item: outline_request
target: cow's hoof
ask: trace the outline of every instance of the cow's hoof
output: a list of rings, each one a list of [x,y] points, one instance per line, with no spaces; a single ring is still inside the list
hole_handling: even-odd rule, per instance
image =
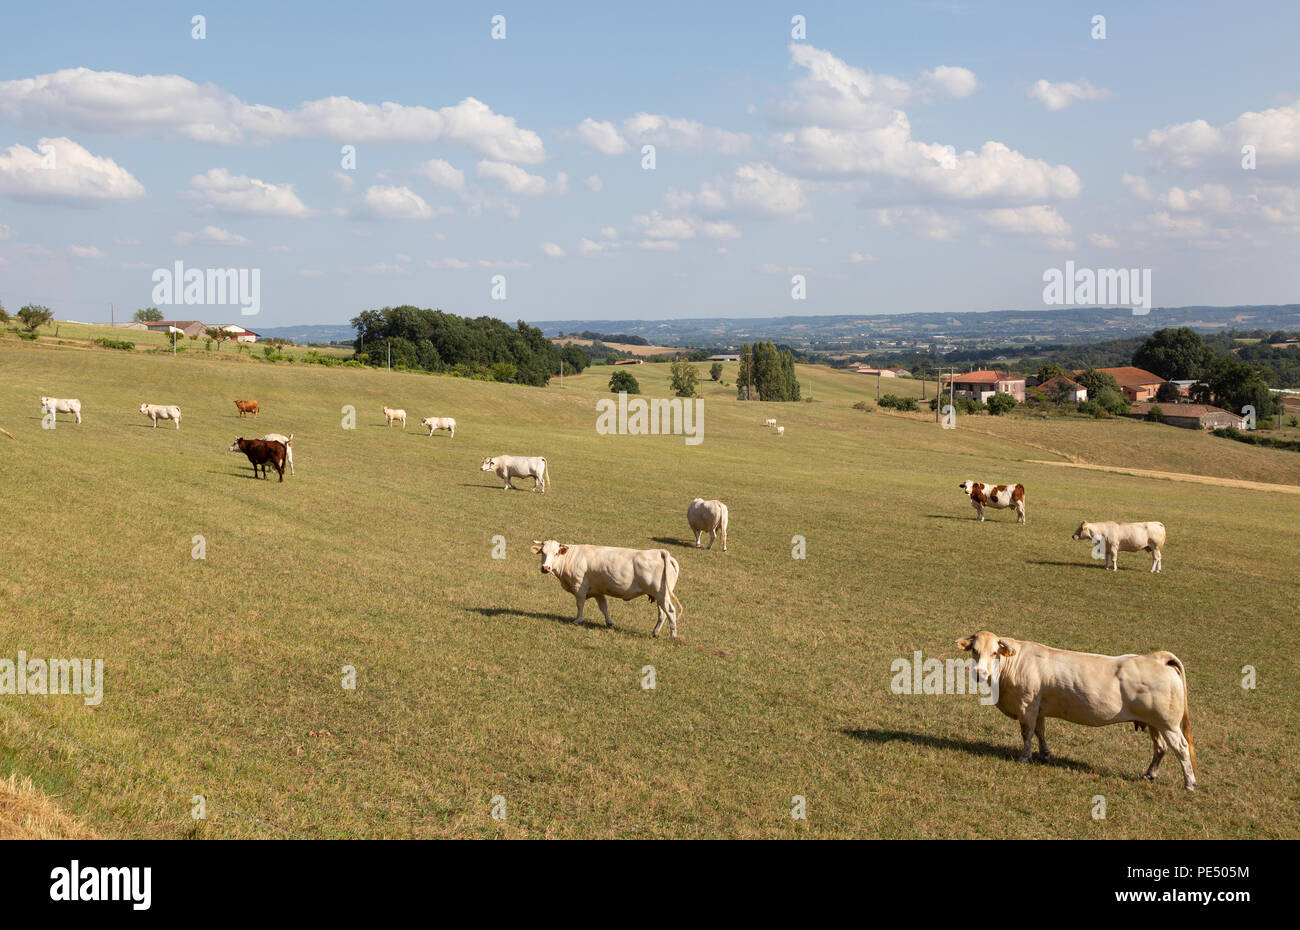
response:
[[[1149,781],[1156,781],[1156,776],[1148,772],[1141,775],[1142,779]]]
[[[1190,785],[1185,785],[1185,790],[1189,792],[1194,792],[1196,788],[1195,783]]]

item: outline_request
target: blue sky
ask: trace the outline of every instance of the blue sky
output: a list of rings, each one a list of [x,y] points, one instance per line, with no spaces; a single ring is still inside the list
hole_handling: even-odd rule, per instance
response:
[[[263,307],[249,327],[346,321],[362,309],[404,303],[514,320],[647,318],[1043,308],[1043,272],[1052,267],[1151,268],[1155,305],[1295,302],[1300,224],[1300,4],[930,2],[907,4],[434,4],[10,5],[0,35],[0,299],[9,310],[37,301],[66,319],[99,320],[151,304],[155,268],[260,268]],[[240,316],[230,307],[163,308],[168,316],[216,321]],[[356,169],[342,168],[342,146],[355,145]],[[192,38],[194,13],[206,16],[206,38]],[[493,15],[505,15],[505,39],[491,38]],[[792,276],[806,280],[806,299],[792,299]],[[492,299],[493,276],[504,276],[506,300]],[[1242,145],[1255,146],[1255,168],[1242,168]],[[655,170],[643,169],[642,146],[654,145]],[[794,15],[806,18],[806,38],[791,37]],[[1104,40],[1091,37],[1097,13],[1106,16]]]

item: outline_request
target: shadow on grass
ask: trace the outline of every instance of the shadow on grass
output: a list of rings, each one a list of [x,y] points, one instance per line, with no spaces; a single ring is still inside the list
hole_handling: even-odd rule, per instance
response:
[[[1078,561],[1029,560],[1026,560],[1027,564],[1066,567],[1088,569],[1095,569],[1099,568],[1104,569],[1104,565],[1099,562],[1095,564]]]
[[[937,519],[952,520],[968,522],[978,522],[973,516],[960,516],[948,514],[926,514],[927,519]]]
[[[864,742],[880,745],[896,742],[915,744],[943,750],[956,750],[975,756],[1000,758],[1013,761],[1017,759],[1020,751],[1018,746],[998,745],[980,741],[964,740],[926,734],[895,730],[881,730],[854,728],[847,728],[840,731],[843,735]],[[1086,764],[1054,755],[1044,762],[1035,754],[1035,763],[1078,771],[1093,772],[1092,768]]]
[[[696,548],[693,540],[683,539],[671,537],[651,537],[652,541],[664,545],[670,545],[692,549]]]
[[[462,606],[465,610],[490,618],[508,616],[557,622],[569,626],[573,626],[574,614],[561,614],[505,608]],[[597,629],[618,635],[649,638],[649,629],[642,630],[633,625],[635,620],[626,625],[620,624],[616,616],[613,628],[607,627],[603,617],[593,603],[589,601],[589,606],[580,629]],[[595,613],[595,619],[590,618],[593,609]],[[615,612],[611,603],[611,615]]]

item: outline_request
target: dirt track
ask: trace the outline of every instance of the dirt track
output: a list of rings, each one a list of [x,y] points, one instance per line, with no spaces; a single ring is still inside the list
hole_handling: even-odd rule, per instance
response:
[[[1268,483],[1236,479],[1124,467],[1071,462],[1036,460],[1026,460],[1032,463],[1104,471],[1140,477],[1158,478],[1219,486],[1240,488],[1263,491],[1271,491],[1295,494],[1300,494],[1300,486]]]

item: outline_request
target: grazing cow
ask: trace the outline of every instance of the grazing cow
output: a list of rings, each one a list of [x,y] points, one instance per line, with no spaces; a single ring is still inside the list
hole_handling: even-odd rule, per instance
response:
[[[995,485],[970,481],[958,485],[968,496],[977,513],[978,522],[983,522],[985,518],[985,508],[1004,509],[1015,508],[1017,512],[1017,523],[1026,524],[1024,485],[1019,484],[1011,485]]]
[[[456,423],[455,418],[441,417],[427,417],[420,420],[421,425],[429,428],[429,437],[437,430],[445,430],[449,431],[449,438],[454,438],[454,434]]]
[[[179,406],[169,405],[158,405],[142,403],[139,408],[140,412],[152,420],[154,428],[157,428],[159,419],[175,421],[175,428],[180,429],[181,412]]]
[[[673,592],[679,576],[680,566],[666,549],[643,550],[600,546],[562,544],[554,540],[534,541],[531,551],[542,555],[541,573],[555,575],[566,592],[574,595],[577,603],[576,626],[581,624],[586,599],[595,598],[609,628],[613,626],[606,599],[610,596],[630,601],[642,595],[658,604],[658,618],[651,635],[657,637],[666,618],[669,622],[671,638],[677,638],[677,620],[682,614],[682,609]]]
[[[62,399],[42,396],[40,399],[41,407],[54,415],[57,420],[57,413],[67,413],[74,414],[76,423],[80,424],[82,420],[81,415],[81,402],[77,399]]]
[[[706,500],[696,497],[689,506],[687,516],[689,525],[695,535],[696,548],[701,547],[701,534],[706,531],[710,533],[709,550],[720,533],[722,542],[722,550],[727,552],[727,539],[728,507],[719,500]]]
[[[764,422],[764,427],[771,427],[775,428],[777,424],[776,418],[767,418]]]
[[[785,427],[783,426],[777,426],[776,431],[777,435],[782,436],[784,435]]]
[[[253,466],[255,479],[258,475],[258,469],[260,464],[263,479],[267,478],[266,465],[269,464],[277,470],[280,482],[282,482],[287,454],[287,446],[282,442],[257,439],[245,439],[241,437],[236,439],[227,451],[244,453]]]
[[[1166,529],[1161,522],[1120,523],[1114,522],[1102,522],[1094,523],[1083,521],[1072,536],[1074,540],[1089,539],[1095,544],[1104,541],[1106,569],[1116,571],[1118,552],[1148,550],[1154,555],[1150,573],[1162,572],[1162,548],[1166,539]]]
[[[503,489],[516,489],[513,484],[513,478],[517,477],[526,478],[531,476],[534,480],[534,486],[529,490],[536,491],[539,487],[544,495],[550,482],[550,477],[546,457],[530,457],[503,455],[485,458],[481,466],[481,472],[493,471],[506,482]]]
[[[1148,729],[1155,754],[1143,778],[1155,780],[1167,748],[1172,749],[1183,768],[1186,790],[1195,790],[1195,752],[1190,729],[1184,664],[1172,652],[1160,651],[1142,655],[1109,656],[1061,650],[1030,641],[1018,641],[985,631],[957,640],[958,649],[972,652],[977,682],[996,682],[997,707],[1006,715],[1019,720],[1023,745],[1020,761],[1030,762],[1033,737],[1037,735],[1042,759],[1050,757],[1045,738],[1045,719],[1053,717],[1088,726],[1133,722],[1136,729]]]
[[[382,409],[383,413],[386,418],[388,427],[391,427],[391,423],[395,420],[401,420],[403,430],[406,424],[406,411],[403,409],[393,409],[383,406]]]
[[[264,440],[279,442],[283,444],[286,448],[286,462],[290,472],[291,476],[295,474],[293,466],[293,458],[292,447],[293,433],[286,437],[277,433],[271,433],[260,437]]]
[[[251,413],[257,418],[259,411],[259,402],[256,400],[250,400],[246,401],[236,400],[235,402],[241,418]]]

